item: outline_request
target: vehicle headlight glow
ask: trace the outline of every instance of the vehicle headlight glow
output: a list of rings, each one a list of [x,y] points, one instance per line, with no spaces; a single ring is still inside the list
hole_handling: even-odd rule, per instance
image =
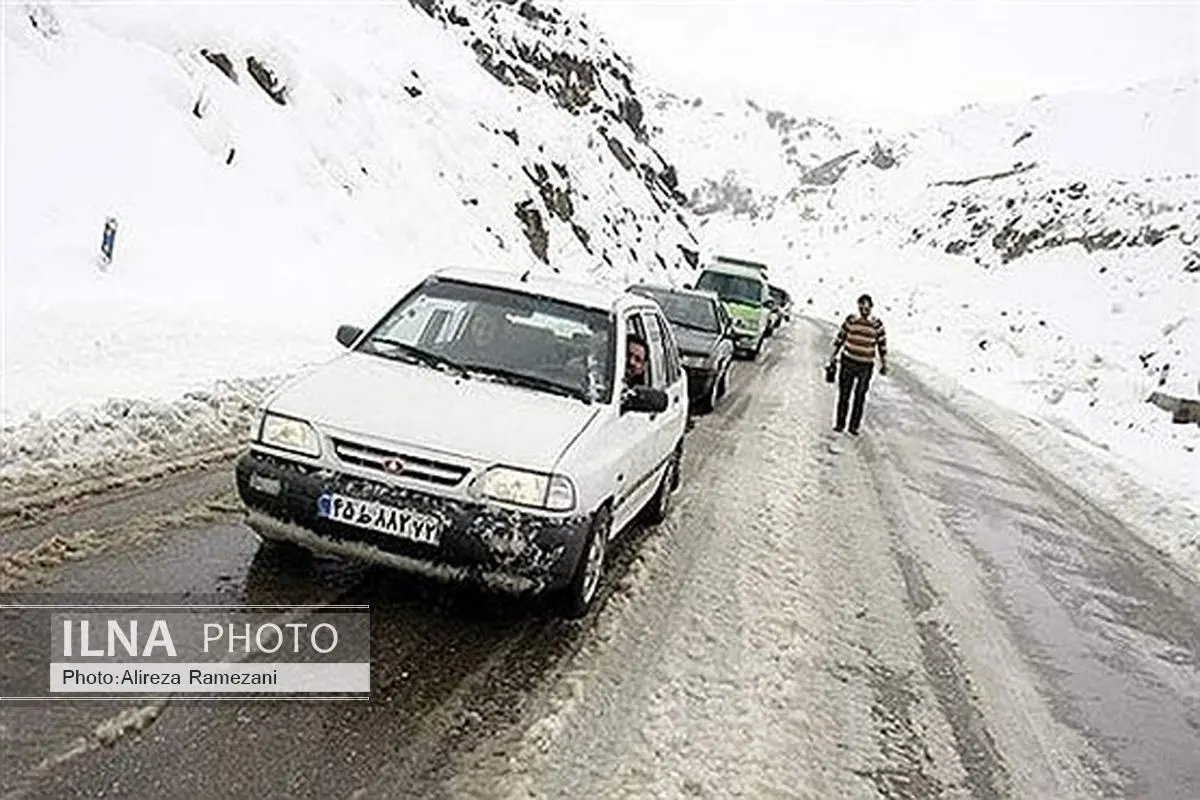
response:
[[[266,445],[319,458],[321,452],[318,435],[314,429],[308,422],[267,412],[263,416],[259,433],[259,441]]]
[[[550,475],[506,467],[498,466],[489,469],[482,477],[479,489],[485,497],[502,502],[557,511],[568,511],[574,508],[576,501],[574,485],[563,475]]]

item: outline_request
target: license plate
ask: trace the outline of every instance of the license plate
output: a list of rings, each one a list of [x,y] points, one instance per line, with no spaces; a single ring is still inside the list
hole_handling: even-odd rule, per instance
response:
[[[334,493],[324,493],[317,500],[317,516],[323,518],[399,537],[420,543],[434,545],[439,545],[443,524],[435,517],[410,510],[370,501],[359,500]]]

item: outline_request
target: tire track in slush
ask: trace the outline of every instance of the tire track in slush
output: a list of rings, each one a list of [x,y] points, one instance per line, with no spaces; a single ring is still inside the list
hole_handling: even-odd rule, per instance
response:
[[[685,449],[683,483],[666,524],[632,530],[617,544],[596,612],[581,622],[558,621],[533,604],[404,579],[376,569],[344,573],[345,600],[372,604],[375,697],[370,704],[173,706],[147,730],[40,775],[33,788],[46,795],[192,796],[203,776],[220,775],[225,792],[256,797],[584,797],[708,796],[923,797],[1089,796],[1077,775],[1080,744],[1053,724],[1038,685],[997,616],[970,554],[958,549],[932,498],[909,485],[923,476],[917,433],[853,443],[836,457],[828,452],[832,392],[819,378],[825,339],[804,323],[775,336],[763,360],[736,364],[736,383],[715,414],[699,417]],[[90,580],[143,588],[170,575],[144,567],[188,555],[213,576],[244,567],[244,527],[166,535],[62,567],[62,581],[89,569]],[[300,575],[259,587],[257,603],[284,596],[315,576]]]
[[[824,467],[798,455],[816,439],[815,390],[782,374],[775,380],[760,379],[738,426],[720,431],[727,458],[690,475],[696,502],[680,503],[669,522],[670,534],[645,559],[634,590],[601,609],[595,631],[518,726],[509,731],[496,760],[485,749],[462,756],[446,789],[450,796],[556,797],[733,796],[858,796],[883,784],[901,788],[892,797],[928,796],[960,778],[950,733],[921,677],[920,660],[906,634],[900,582],[879,526],[837,523],[839,508],[824,497],[817,476]],[[748,481],[731,480],[740,466],[752,466]]]
[[[214,708],[183,704],[164,705],[144,719],[155,726],[121,724],[125,737],[51,756],[25,773],[20,793],[108,793],[119,784],[123,793],[183,796],[194,775],[209,772],[226,776],[229,788],[252,796],[331,797],[344,791],[389,796],[397,785],[436,791],[455,753],[487,739],[494,728],[512,723],[535,692],[591,633],[586,623],[567,623],[550,617],[535,605],[414,580],[395,583],[385,571],[337,567],[334,594],[320,590],[330,576],[308,571],[283,570],[268,557],[257,556],[246,571],[249,583],[273,576],[254,590],[256,603],[277,601],[279,592],[311,583],[307,601],[371,603],[375,618],[373,687],[380,701],[356,715],[352,729],[333,705],[282,708],[273,704],[226,703]],[[198,562],[178,551],[194,547],[213,579],[238,570],[230,563],[214,563],[208,530],[161,531],[155,538],[113,544],[86,561],[64,564],[55,589],[69,590],[116,583],[134,590],[165,590],[157,574],[137,565],[170,561]],[[633,530],[628,546],[617,547],[605,598],[629,589],[628,571],[637,567],[640,545],[662,531]],[[396,781],[363,784],[357,773],[336,767],[371,760],[373,752]],[[714,435],[709,448],[689,449],[686,462],[691,470],[733,442]],[[736,390],[729,395],[730,405],[706,424],[730,424],[750,393]],[[287,787],[279,785],[280,775],[255,770],[246,753],[270,754],[279,773],[289,773]],[[263,738],[260,732],[278,730],[304,732],[285,741]],[[319,729],[345,730],[347,735],[333,741],[306,734]],[[193,575],[188,584],[195,588],[204,578]],[[145,504],[137,502],[132,513],[145,513]],[[105,521],[119,528],[115,515]]]
[[[461,712],[447,715],[457,719],[437,736],[433,754],[428,759],[409,759],[388,765],[353,797],[389,797],[393,786],[421,787],[421,796],[495,797],[496,785],[492,779],[468,780],[469,786],[461,782],[462,775],[504,774],[517,748],[514,738],[503,731],[527,731],[563,688],[577,686],[575,670],[568,669],[586,647],[613,635],[604,629],[606,608],[621,605],[641,587],[648,562],[673,549],[675,532],[668,523],[655,527],[635,527],[625,532],[610,552],[613,561],[597,602],[598,615],[576,623],[553,619],[540,620],[526,646],[506,663],[498,663],[492,675],[478,682],[480,692],[459,697]],[[701,419],[698,431],[690,435],[684,458],[685,479],[674,503],[676,511],[701,498],[690,479],[712,459],[727,455],[737,442],[723,431],[744,413],[748,395],[735,387],[728,397],[735,403]],[[474,766],[463,768],[466,760],[474,760]]]
[[[893,435],[873,442],[876,486],[904,512],[905,536],[896,545],[910,554],[914,572],[942,589],[930,619],[951,611],[962,638],[954,646],[962,676],[986,714],[997,749],[1006,754],[1015,792],[1059,796],[1191,796],[1200,788],[1195,710],[1200,707],[1200,684],[1194,664],[1200,649],[1200,593],[1164,557],[1032,463],[983,426],[935,402],[896,404],[888,391],[876,411]],[[901,375],[905,398],[930,399]],[[895,476],[921,483],[922,492],[900,491]],[[919,435],[919,446],[897,447],[897,443]],[[1163,651],[1182,657],[1182,663],[1164,663]],[[963,719],[962,729],[979,731],[978,723]]]

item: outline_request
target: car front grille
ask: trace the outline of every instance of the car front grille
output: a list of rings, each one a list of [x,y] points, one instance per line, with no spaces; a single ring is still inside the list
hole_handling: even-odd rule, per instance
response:
[[[470,471],[468,467],[335,438],[333,442],[336,455],[341,462],[378,471],[382,473],[447,487],[458,485]],[[398,464],[399,470],[389,468],[393,463]]]

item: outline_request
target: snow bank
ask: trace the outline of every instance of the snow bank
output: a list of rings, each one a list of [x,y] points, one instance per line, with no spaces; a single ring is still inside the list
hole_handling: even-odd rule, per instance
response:
[[[1194,567],[1200,563],[1200,425],[1172,423],[1171,414],[1148,401],[1153,393],[1200,398],[1200,154],[1194,143],[1200,140],[1200,82],[1192,78],[1157,82],[1115,94],[1038,98],[1025,106],[971,109],[895,140],[898,165],[876,170],[861,161],[852,164],[831,184],[788,196],[774,182],[757,191],[750,177],[777,164],[778,154],[739,148],[725,149],[727,162],[707,165],[709,179],[732,172],[744,177],[747,195],[760,203],[751,210],[728,208],[704,217],[704,249],[755,253],[772,263],[772,279],[792,291],[799,311],[832,323],[852,312],[857,294],[870,292],[888,329],[891,346],[937,389],[969,403],[971,410],[1033,459],[1144,533],[1144,538]],[[677,104],[667,136],[688,136]],[[720,134],[709,126],[705,146],[719,149]],[[1007,410],[1007,416],[988,409],[987,402]]]
[[[695,245],[668,179],[670,171],[642,130],[637,87],[621,59],[577,18],[531,2],[512,8],[483,2],[274,7],[232,4],[202,6],[175,0],[152,4],[6,4],[4,8],[3,357],[1,474],[15,493],[17,476],[58,474],[64,486],[81,470],[116,471],[114,458],[129,451],[171,457],[235,440],[245,432],[224,410],[201,411],[185,394],[197,390],[250,403],[264,375],[289,374],[336,354],[335,327],[372,320],[429,270],[451,265],[557,270],[620,282],[654,273],[667,280],[688,270],[682,248]],[[97,258],[106,218],[118,223],[111,264]]]

